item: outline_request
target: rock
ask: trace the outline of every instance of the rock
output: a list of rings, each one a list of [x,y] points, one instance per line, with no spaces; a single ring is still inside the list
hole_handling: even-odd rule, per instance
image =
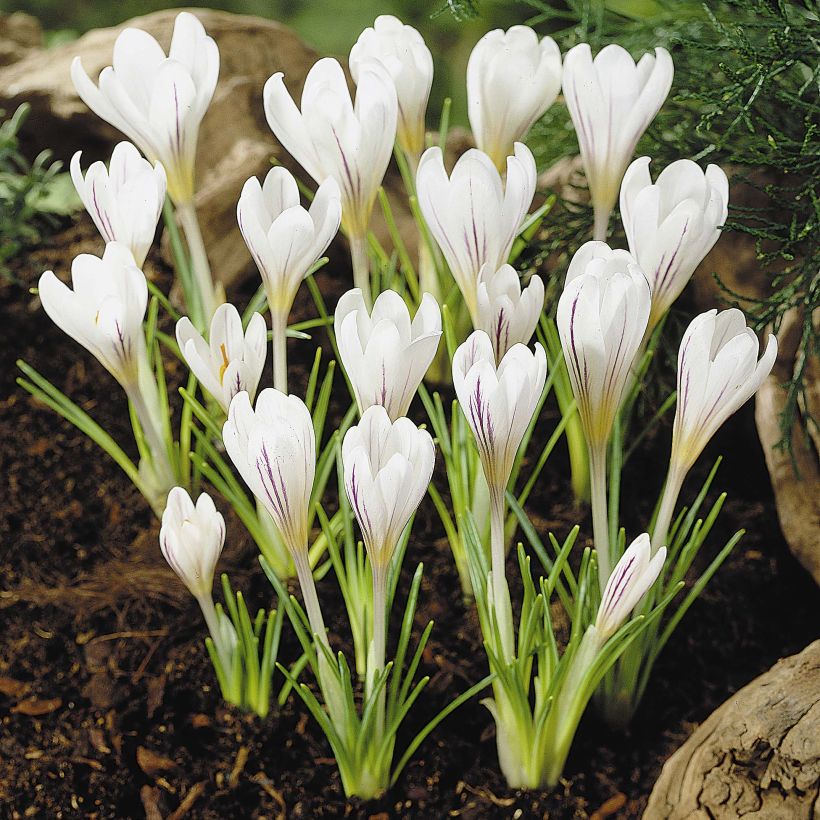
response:
[[[820,643],[818,639],[797,655],[784,659],[733,696],[713,713],[665,764],[648,802],[644,820],[734,820],[746,817],[756,820],[808,820],[815,817],[820,805]]]
[[[22,12],[16,12],[9,15],[0,15],[0,66],[10,65],[22,59],[33,50],[42,47],[42,29],[36,18]]]
[[[800,359],[804,354],[800,347],[803,324],[802,316],[794,309],[786,315],[778,334],[778,357],[772,372],[760,388],[756,398],[755,417],[773,487],[781,529],[792,553],[820,585],[820,465],[818,461],[818,440],[806,436],[807,409],[815,419],[820,419],[820,364],[815,356],[807,359],[803,376],[806,388],[806,401],[810,407],[801,407],[803,419],[798,418],[791,431],[792,452],[777,446],[782,438],[781,417],[787,398],[787,390],[784,386],[792,377]],[[810,427],[811,431],[818,437],[818,430]],[[820,322],[819,310],[814,323]]]

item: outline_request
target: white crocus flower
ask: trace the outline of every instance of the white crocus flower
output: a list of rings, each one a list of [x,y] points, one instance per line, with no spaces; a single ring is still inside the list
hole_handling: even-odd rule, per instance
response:
[[[417,174],[417,189],[420,209],[431,234],[440,248],[461,291],[475,328],[479,326],[477,300],[478,277],[484,264],[495,271],[507,262],[513,244],[533,198],[536,182],[536,166],[531,151],[521,143],[515,143],[515,155],[507,158],[507,173],[505,182],[489,157],[482,151],[470,149],[459,158],[449,178],[445,170],[442,152],[438,147],[429,148],[422,156]]]
[[[156,508],[173,482],[173,470],[163,434],[163,413],[155,377],[148,359],[143,324],[148,298],[147,282],[128,248],[118,242],[108,242],[102,258],[87,254],[78,255],[72,262],[71,274],[73,290],[59,280],[52,271],[46,271],[40,278],[38,288],[44,310],[57,326],[91,353],[122,386],[134,407],[151,452],[151,464],[144,464],[152,505]]]
[[[618,197],[621,181],[639,140],[663,104],[671,87],[674,69],[671,57],[664,48],[656,48],[654,55],[644,54],[637,64],[625,49],[615,44],[605,46],[593,60],[589,44],[582,43],[569,50],[565,56],[563,70],[563,93],[577,136],[595,215],[594,239],[602,240],[606,238],[609,217]]]
[[[205,493],[200,494],[195,506],[186,489],[175,487],[169,493],[164,513],[159,537],[162,554],[175,573],[195,598],[210,597],[212,591],[215,569],[223,548],[226,533],[224,517],[217,510],[211,497]]]
[[[425,294],[412,322],[406,303],[398,293],[388,290],[379,295],[370,313],[367,309],[361,290],[354,289],[345,293],[340,299],[335,312],[334,328],[341,360],[353,388],[360,415],[373,405],[383,405],[391,419],[395,420],[406,414],[421,381],[435,356],[441,335],[441,314],[436,300],[429,294]]]
[[[653,556],[651,552],[650,539],[648,533],[643,533],[634,540],[615,566],[606,584],[595,622],[598,644],[602,644],[617,631],[656,580],[659,575],[666,557],[666,546],[660,547]]]
[[[286,331],[288,318],[300,284],[318,259],[322,256],[339,229],[342,211],[339,187],[333,178],[326,178],[319,187],[309,209],[301,206],[297,183],[292,174],[284,168],[276,167],[269,171],[262,186],[255,176],[244,183],[237,207],[237,217],[241,233],[260,273],[271,313],[274,357],[274,386],[285,393],[287,386]]]
[[[521,343],[511,347],[497,366],[491,339],[484,331],[474,331],[456,351],[453,358],[453,382],[459,402],[475,438],[490,497],[491,551],[492,567],[487,584],[487,595],[497,627],[498,651],[506,663],[514,659],[514,641],[511,604],[505,573],[504,521],[505,495],[516,454],[537,407],[545,384],[547,370],[546,355],[542,346],[536,342],[534,353]]]
[[[73,289],[61,282],[52,271],[46,271],[40,278],[38,288],[43,307],[54,323],[94,355],[127,391],[136,387],[139,368],[145,356],[145,340],[143,326],[148,297],[147,282],[129,249],[119,242],[109,242],[101,258],[88,254],[80,254],[72,262],[71,273]]]
[[[236,643],[235,631],[225,615],[220,619],[213,602],[212,591],[215,569],[224,545],[226,531],[224,518],[218,511],[209,495],[202,493],[194,504],[187,491],[181,487],[174,487],[169,494],[163,515],[159,539],[161,551],[170,566],[199,604],[224,671],[230,670],[233,651]]]
[[[467,87],[469,120],[478,148],[487,153],[498,168],[503,171],[507,156],[512,152],[514,143],[522,140],[531,127],[554,102],[561,88],[561,54],[553,38],[545,37],[540,40],[534,30],[527,26],[517,25],[504,32],[501,28],[488,32],[478,41],[469,58],[467,69]]]
[[[151,35],[138,29],[128,28],[121,32],[115,41],[112,66],[103,69],[96,86],[86,73],[78,56],[71,65],[71,76],[77,92],[92,111],[128,136],[152,162],[161,161],[167,174],[169,195],[176,204],[191,201],[194,191],[194,164],[199,127],[213,96],[219,72],[219,54],[217,46],[194,15],[183,11],[177,16],[168,56]]]
[[[117,241],[129,248],[138,266],[142,266],[153,241],[166,194],[166,176],[163,166],[157,161],[153,165],[144,159],[131,143],[123,141],[115,146],[108,169],[102,161],[94,162],[83,176],[81,165],[81,152],[74,153],[70,165],[71,177],[78,194],[105,242]]]
[[[606,444],[647,325],[651,295],[648,282],[632,256],[626,251],[612,250],[605,243],[592,241],[584,244],[575,254],[569,266],[564,289],[558,303],[557,324],[573,391],[588,444],[592,447]]]
[[[599,578],[602,590],[609,576],[611,565],[606,489],[607,448],[613,425],[627,387],[632,377],[632,368],[645,334],[650,310],[651,292],[645,276],[628,252],[610,249],[605,243],[593,241],[585,244],[577,251],[570,264],[563,293],[559,300],[556,319],[563,352],[587,445],[589,457],[593,528],[599,566]]]
[[[234,396],[243,391],[247,392],[253,401],[264,366],[267,349],[267,328],[264,318],[258,313],[254,313],[248,325],[247,330],[243,330],[241,316],[232,304],[224,303],[216,311],[211,322],[207,343],[187,317],[180,318],[176,327],[176,336],[180,351],[193,374],[226,413]]]
[[[486,264],[479,275],[477,294],[478,313],[480,325],[477,329],[484,330],[491,339],[497,362],[501,361],[509,348],[518,343],[526,345],[530,342],[540,317],[544,302],[544,284],[536,274],[532,276],[526,288],[522,289],[519,277],[512,266],[505,264],[493,272]]]
[[[372,566],[386,571],[404,529],[423,498],[431,479],[435,460],[435,449],[430,434],[405,417],[392,421],[383,407],[374,404],[364,412],[358,425],[351,427],[343,438],[342,453],[346,491],[359,524]]]
[[[276,73],[267,82],[264,89],[264,105],[268,123],[276,138],[318,184],[332,176],[341,189],[342,225],[350,242],[355,282],[370,303],[369,263],[367,256],[367,233],[373,206],[391,156],[397,128],[398,107],[395,87],[389,74],[379,62],[369,60],[359,68],[355,104],[351,99],[343,70],[336,59],[323,58],[312,67],[306,78],[299,109],[285,87],[282,73]]]
[[[387,70],[395,85],[398,107],[397,141],[400,147],[413,161],[417,161],[424,147],[426,110],[433,79],[434,66],[432,56],[421,35],[417,30],[391,15],[379,15],[372,26],[364,30],[349,53],[349,67],[354,80],[357,84],[363,68],[369,60],[376,60]]]
[[[684,334],[679,353],[677,383],[677,407],[673,431],[672,461],[682,469],[689,469],[712,437],[728,418],[753,396],[773,367],[777,353],[777,339],[770,334],[763,356],[758,360],[759,342],[751,328],[747,327],[744,315],[740,310],[732,308],[722,311],[710,310],[695,317]]]
[[[650,157],[640,157],[631,163],[624,176],[620,194],[620,210],[630,250],[649,280],[652,291],[652,306],[648,328],[650,332],[678,297],[697,267],[719,238],[720,228],[726,221],[729,195],[728,181],[725,173],[719,166],[709,165],[705,172],[693,161],[684,159],[673,162],[664,169],[653,185],[649,171]]]
[[[677,379],[677,406],[673,427],[672,448],[669,468],[652,538],[654,549],[665,541],[684,479],[708,443],[725,421],[753,396],[774,366],[778,348],[776,336],[770,334],[764,352],[758,361],[760,346],[756,335],[746,324],[744,314],[735,307],[719,312],[713,309],[695,317],[684,334],[679,351]]]

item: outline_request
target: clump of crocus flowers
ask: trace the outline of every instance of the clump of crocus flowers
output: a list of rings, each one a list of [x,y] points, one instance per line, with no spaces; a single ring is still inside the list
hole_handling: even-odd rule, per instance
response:
[[[70,75],[88,107],[132,140],[116,145],[108,167],[98,161],[83,174],[79,153],[71,162],[71,177],[105,244],[101,256],[79,255],[71,264],[71,288],[49,270],[38,289],[46,314],[103,365],[127,395],[139,457],[136,463],[84,411],[25,364],[23,385],[90,435],[128,474],[161,519],[161,553],[197,602],[208,630],[207,646],[225,700],[266,716],[276,668],[328,736],[347,795],[371,798],[391,788],[421,741],[457,706],[480,691],[495,726],[499,765],[511,788],[551,788],[560,778],[579,722],[592,699],[614,725],[628,722],[646,687],[656,656],[698,591],[680,592],[720,506],[696,523],[694,513],[675,519],[687,475],[723,422],[752,396],[772,368],[778,345],[771,335],[760,358],[758,341],[739,309],[710,310],[692,319],[680,344],[670,461],[655,515],[629,536],[619,526],[617,488],[641,385],[669,310],[720,233],[728,208],[728,181],[722,169],[681,159],[651,178],[649,157],[632,158],[638,142],[670,91],[674,65],[663,47],[635,62],[620,45],[576,45],[562,59],[557,43],[525,26],[486,33],[470,56],[466,82],[469,116],[476,144],[451,164],[424,133],[434,60],[418,31],[389,15],[378,17],[350,51],[353,96],[339,61],[323,58],[309,71],[298,106],[278,72],[267,81],[260,105],[274,134],[317,187],[306,208],[295,176],[280,166],[245,183],[237,204],[237,223],[262,280],[258,296],[243,310],[227,301],[211,274],[194,207],[196,137],[219,77],[219,49],[192,13],[178,15],[168,55],[147,33],[127,28],[117,39],[113,63],[93,83],[77,59]],[[429,494],[451,546],[467,601],[477,609],[489,672],[420,730],[397,758],[396,737],[428,679],[417,675],[432,623],[413,646],[411,634],[423,571],[419,564],[402,605],[397,599],[405,558],[414,559],[413,518]],[[553,320],[541,276],[515,268],[522,248],[549,214],[545,206],[533,208],[538,170],[526,134],[561,91],[578,137],[594,221],[593,239],[572,249],[560,292]],[[561,436],[589,463],[592,530],[589,545],[577,550],[579,527],[558,537],[536,531],[526,514],[527,499]],[[222,577],[223,603],[213,600],[214,577],[227,535],[224,516],[230,509],[255,539],[279,605],[251,616],[241,594]],[[289,392],[287,348],[316,328],[328,333],[349,392],[347,413],[329,414],[337,364],[318,354],[303,393]],[[147,282],[142,269],[164,209],[187,316]],[[349,243],[353,285],[329,311],[312,277],[340,228]],[[321,600],[332,567],[345,603],[355,653],[350,660],[337,651],[327,630]],[[415,236],[400,236],[381,182],[395,154],[417,220]],[[179,427],[172,431],[163,350],[187,365]],[[424,380],[439,358],[445,357],[457,399],[448,405]],[[289,668],[276,662],[285,613],[305,655]],[[288,327],[292,306],[306,279],[320,318]],[[387,252],[369,230],[378,205],[392,231],[396,254]],[[610,217],[618,198],[628,248],[606,245]],[[571,621],[570,637],[560,647],[550,622],[554,597]],[[549,435],[542,431],[541,409],[554,393],[563,415]],[[175,338],[157,330],[160,309],[175,319]],[[738,538],[734,538],[697,582],[700,589]],[[324,492],[335,474],[340,493],[330,502]],[[298,580],[299,598],[286,593],[290,576]],[[194,494],[205,478],[215,493]],[[417,242],[417,265],[407,248]]]

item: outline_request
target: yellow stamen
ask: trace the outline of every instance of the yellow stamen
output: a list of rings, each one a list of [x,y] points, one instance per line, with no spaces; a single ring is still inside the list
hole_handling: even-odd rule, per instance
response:
[[[229,364],[224,343],[220,344],[220,352],[221,352],[223,361],[219,371],[219,379],[221,385],[222,383],[224,374]]]

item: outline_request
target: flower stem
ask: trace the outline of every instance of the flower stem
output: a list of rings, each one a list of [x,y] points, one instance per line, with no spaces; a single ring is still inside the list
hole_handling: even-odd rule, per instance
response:
[[[273,383],[275,388],[284,394],[288,394],[287,353],[287,325],[288,315],[282,310],[271,310],[273,359]]]
[[[607,491],[606,486],[606,446],[589,446],[590,481],[593,533],[594,544],[597,555],[599,582],[602,595],[610,575],[612,566],[611,561],[609,538]]]
[[[666,544],[669,529],[685,475],[685,472],[670,464],[670,468],[667,477],[660,506],[653,530],[651,541],[652,555],[662,546]]]
[[[191,265],[204,316],[201,318],[207,327],[216,309],[217,302],[213,280],[195,207],[192,200],[176,204],[177,215],[183,229],[191,258]]]
[[[293,554],[293,558],[309,622],[313,633],[325,646],[330,647],[312,573],[310,568],[307,548]]]
[[[594,220],[593,239],[596,241],[606,241],[611,211],[611,207],[604,207],[595,205],[594,210]]]
[[[385,665],[386,645],[386,619],[387,575],[385,569],[372,564],[373,592],[373,668],[366,677],[371,686],[375,685],[377,677],[383,670]],[[383,687],[379,696],[376,720],[376,737],[382,736],[385,720],[385,688]]]
[[[505,571],[505,553],[504,522],[505,508],[503,487],[490,487],[490,519],[492,583],[492,603],[499,640],[501,657],[507,665],[515,660],[515,642],[512,618],[512,606]]]
[[[369,312],[372,306],[372,300],[370,280],[370,268],[367,247],[367,234],[360,236],[350,235],[349,240],[353,272],[354,286],[360,289],[366,306]]]
[[[164,497],[176,482],[175,474],[161,430],[161,425],[158,416],[160,411],[156,384],[150,371],[150,365],[146,363],[141,367],[142,373],[139,382],[125,388],[127,396],[134,408],[151,454],[151,464],[156,491],[161,498],[160,506],[164,509]],[[153,393],[147,398],[145,393]]]
[[[231,671],[231,660],[228,648],[224,644],[217,614],[211,594],[206,594],[196,598],[205,620],[207,627],[216,649],[225,674],[229,675]]]

